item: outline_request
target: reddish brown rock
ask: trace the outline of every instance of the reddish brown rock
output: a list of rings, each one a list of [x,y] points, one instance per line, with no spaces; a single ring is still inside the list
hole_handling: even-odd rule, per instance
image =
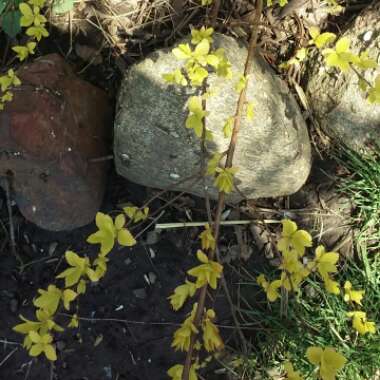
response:
[[[108,137],[106,132],[110,130],[110,108],[106,94],[101,90],[78,78],[67,63],[58,55],[54,54],[42,57],[32,63],[22,66],[17,73],[22,82],[21,86],[14,89],[14,100],[7,105],[4,111],[0,112],[0,175],[12,174],[12,186],[19,209],[28,220],[45,229],[54,231],[71,229],[82,226],[92,221],[100,205],[104,193],[107,164],[103,162],[93,162],[92,159],[107,154],[106,142]]]

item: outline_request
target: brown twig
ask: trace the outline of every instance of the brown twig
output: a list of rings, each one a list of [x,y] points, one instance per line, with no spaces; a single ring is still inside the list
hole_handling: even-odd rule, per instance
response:
[[[225,169],[232,167],[233,159],[237,143],[241,120],[246,99],[246,86],[240,93],[237,105],[234,121],[234,126],[230,142],[225,165]],[[253,28],[248,49],[248,53],[244,71],[244,76],[247,76],[251,70],[252,66],[252,59],[257,46],[258,34],[258,26],[262,12],[263,6],[263,0],[257,0],[256,5],[255,14],[253,22]],[[220,192],[219,194],[217,207],[215,215],[215,220],[213,226],[213,234],[217,245],[219,236],[221,216],[225,203],[225,192]],[[202,319],[207,292],[207,284],[200,289],[198,304],[193,323],[196,328],[198,328]],[[194,347],[196,339],[196,334],[192,334],[189,347],[186,358],[182,375],[182,380],[189,380],[190,369],[192,363]],[[216,250],[209,250],[209,259],[212,260],[216,254]]]
[[[221,0],[215,0],[213,4],[213,6],[210,15],[210,25],[215,29],[217,18],[221,4]]]
[[[4,187],[6,198],[6,202],[8,214],[9,222],[9,229],[10,243],[11,251],[12,253],[19,262],[21,264],[21,268],[23,266],[23,262],[19,254],[18,255],[15,239],[15,235],[13,219],[13,215],[11,201],[11,188],[10,184],[11,180],[11,176],[7,174],[7,176],[2,178],[3,180]]]

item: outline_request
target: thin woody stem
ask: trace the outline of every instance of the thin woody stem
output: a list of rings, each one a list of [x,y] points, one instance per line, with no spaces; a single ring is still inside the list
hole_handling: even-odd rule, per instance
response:
[[[246,86],[240,93],[236,109],[234,121],[234,126],[226,158],[225,168],[229,168],[232,167],[233,159],[237,143],[243,111],[246,99]],[[253,29],[250,40],[248,49],[248,53],[245,65],[244,74],[245,78],[248,75],[252,67],[252,61],[257,44],[259,29],[258,28],[263,7],[263,0],[257,0],[256,3],[255,15],[253,21]],[[225,202],[225,192],[220,192],[219,194],[217,207],[215,215],[215,220],[213,226],[213,234],[217,245],[219,237],[221,217]],[[193,323],[196,328],[200,326],[204,310],[207,292],[207,284],[201,288],[199,293],[198,304]],[[187,353],[181,380],[189,380],[190,370],[193,358],[194,347],[197,335],[193,333],[191,336],[189,348]],[[216,249],[210,250],[208,255],[210,260],[211,260],[215,257]]]

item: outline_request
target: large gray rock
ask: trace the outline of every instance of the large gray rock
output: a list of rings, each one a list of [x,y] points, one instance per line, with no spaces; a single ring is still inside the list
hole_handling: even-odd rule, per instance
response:
[[[337,141],[360,153],[369,153],[376,143],[380,144],[380,106],[368,102],[365,94],[359,88],[357,75],[351,70],[343,74],[343,73],[333,68],[327,68],[322,59],[317,60],[311,56],[310,61],[311,69],[309,73],[307,90],[313,111],[322,128],[333,138]],[[353,24],[343,35],[351,39],[351,50],[357,54],[368,49],[370,58],[378,59],[380,52],[380,2],[375,2],[359,15]],[[373,83],[375,78],[380,72],[379,68],[365,71],[365,78]]]
[[[186,111],[185,106],[191,91],[169,85],[162,79],[162,75],[172,71],[181,65],[166,48],[153,54],[129,70],[124,77],[119,95],[115,127],[114,149],[117,172],[132,181],[149,187],[164,188],[197,172],[201,156],[200,143],[191,130],[185,128]],[[278,78],[261,58],[255,57],[248,88],[248,100],[253,101],[255,109],[254,121],[243,120],[233,165],[240,168],[236,176],[239,188],[247,198],[272,197],[295,193],[304,183],[308,176],[311,164],[310,144],[307,129],[297,104],[284,83]],[[214,133],[214,140],[209,146],[209,150],[222,152],[227,149],[229,141],[224,137],[222,129],[226,119],[234,114],[238,95],[233,88],[236,80],[230,81],[211,75],[208,81],[217,93],[207,101],[207,108],[210,113],[207,119],[207,127]],[[224,48],[227,56],[232,63],[233,72],[242,74],[247,53],[247,49],[228,36],[215,35],[215,46]],[[182,190],[200,196],[204,195],[202,184],[193,185],[189,182],[181,185],[174,186],[172,190]],[[214,199],[217,195],[210,178],[209,182],[211,195]],[[241,196],[236,192],[228,198],[233,201],[241,200]]]

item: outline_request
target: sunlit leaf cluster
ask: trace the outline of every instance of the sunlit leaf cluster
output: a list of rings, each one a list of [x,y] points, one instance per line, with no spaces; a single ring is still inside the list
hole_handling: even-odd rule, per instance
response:
[[[317,246],[312,256],[307,254],[307,250],[312,248],[312,237],[307,231],[298,229],[297,223],[287,219],[282,220],[282,230],[281,237],[278,242],[277,248],[280,253],[281,262],[278,268],[281,272],[279,278],[269,281],[262,273],[257,278],[257,283],[266,293],[268,301],[274,302],[281,297],[281,287],[288,293],[293,293],[302,294],[302,286],[308,276],[313,274],[317,275],[323,282],[326,291],[337,296],[342,295],[343,299],[353,308],[357,308],[362,306],[362,301],[365,294],[365,290],[354,289],[350,281],[346,281],[342,290],[339,282],[332,277],[338,272],[339,253],[335,252],[329,252],[321,245]],[[376,329],[375,323],[367,320],[366,312],[360,310],[356,310],[347,313],[347,317],[352,318],[352,325],[359,334],[375,333]]]
[[[132,247],[136,242],[130,231],[126,227],[128,218],[130,223],[135,223],[146,220],[149,212],[149,208],[139,209],[134,206],[124,208],[124,213],[118,214],[114,220],[108,215],[98,212],[96,218],[97,231],[89,236],[87,240],[90,244],[100,244],[100,249],[98,254],[92,262],[86,255],[81,256],[73,251],[66,251],[65,258],[67,268],[57,275],[57,279],[64,280],[62,289],[54,284],[48,285],[47,289],[38,289],[38,296],[33,300],[33,304],[36,308],[35,312],[36,320],[29,320],[21,315],[20,317],[23,322],[13,327],[14,331],[25,335],[23,344],[31,356],[37,356],[44,354],[48,360],[55,361],[57,357],[53,333],[65,331],[62,327],[55,322],[55,318],[62,308],[67,311],[71,311],[73,302],[78,299],[78,295],[86,293],[88,283],[96,283],[104,276],[107,270],[108,255],[117,242],[121,246]],[[67,327],[76,329],[79,325],[79,318],[77,313],[73,313]]]
[[[373,70],[378,68],[378,64],[376,60],[370,57],[368,51],[363,51],[358,54],[353,53],[350,49],[351,42],[348,37],[343,37],[337,40],[336,34],[328,32],[321,33],[319,28],[315,27],[310,27],[309,32],[311,39],[308,45],[315,45],[320,51],[324,58],[325,64],[329,67],[335,68],[343,72],[353,70],[358,77],[358,84],[360,89],[367,94],[367,100],[371,103],[375,103],[380,104],[380,74],[376,77],[373,84],[366,80],[364,74],[365,70]],[[336,41],[335,47],[327,47],[325,46],[330,45]]]
[[[199,235],[202,250],[197,250],[197,258],[200,264],[188,270],[187,274],[194,278],[193,282],[186,279],[185,283],[175,288],[174,292],[169,298],[172,308],[176,311],[183,307],[187,300],[195,295],[198,289],[208,286],[213,289],[217,288],[218,281],[222,276],[223,266],[217,262],[212,260],[204,253],[208,250],[214,251],[216,242],[210,226],[206,224],[205,228]],[[195,315],[197,311],[197,303],[194,303],[192,310],[178,329],[174,333],[172,345],[173,349],[187,352],[189,349],[192,335],[196,336],[197,340],[194,346],[199,352],[203,348],[208,352],[213,352],[222,349],[224,345],[218,328],[214,322],[216,315],[213,309],[204,310],[202,314],[202,319],[199,328],[195,326],[194,321]],[[178,363],[168,370],[168,375],[175,379],[182,374],[183,366]],[[197,359],[191,368],[190,378],[198,379],[197,370],[199,367]]]
[[[19,5],[19,11],[11,11],[15,15],[22,15],[17,17],[13,17],[12,22],[17,22],[18,24],[14,34],[17,34],[22,28],[26,28],[25,32],[27,39],[24,45],[16,45],[11,48],[16,54],[16,56],[20,62],[25,61],[30,55],[34,55],[37,44],[43,37],[47,37],[50,35],[45,27],[47,20],[41,12],[42,7],[44,7],[46,0],[29,0],[26,2],[21,2]],[[9,69],[6,74],[0,75],[0,84],[1,88],[0,99],[0,110],[3,110],[7,102],[13,101],[13,95],[12,88],[21,85],[21,82],[12,69]],[[3,18],[3,22],[7,19],[6,14]],[[12,34],[11,37],[15,37]]]

